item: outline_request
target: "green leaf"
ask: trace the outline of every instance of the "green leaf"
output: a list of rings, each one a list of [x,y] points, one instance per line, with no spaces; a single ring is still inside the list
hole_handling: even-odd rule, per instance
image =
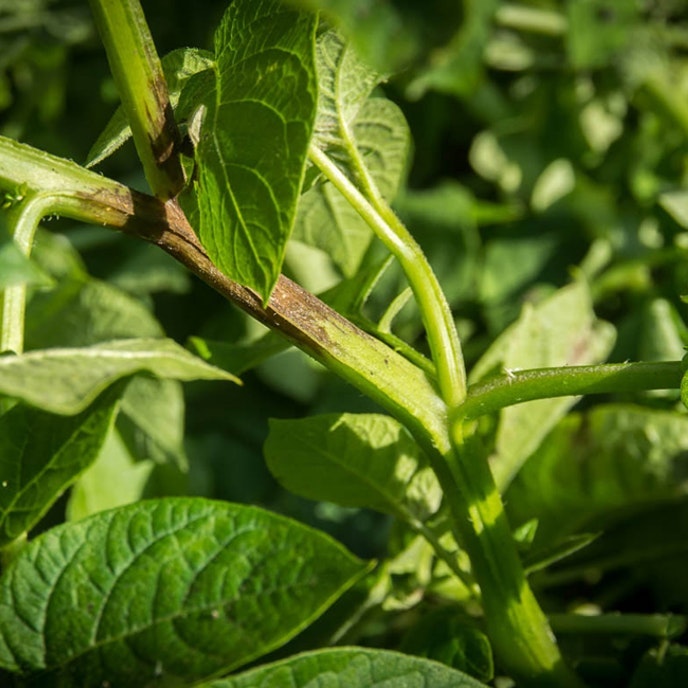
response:
[[[117,424],[121,436],[135,460],[150,459],[159,464],[173,463],[184,471],[187,467],[188,463],[184,447],[184,427],[185,411],[183,391],[180,383],[172,380],[137,377],[129,385],[123,397]]]
[[[197,688],[295,688],[313,688],[317,686],[339,686],[349,688],[382,688],[424,686],[431,688],[480,688],[486,686],[465,674],[433,661],[384,650],[344,647],[306,653],[243,673],[233,677],[203,684]]]
[[[328,536],[264,510],[195,498],[170,498],[139,503],[95,515],[83,521],[60,526],[36,539],[22,550],[0,578],[0,666],[13,671],[50,671],[70,685],[101,687],[105,676],[111,686],[175,686],[236,668],[282,644],[317,617],[369,568]]]
[[[423,520],[437,511],[442,498],[441,488],[425,457],[407,431],[395,419],[377,414],[335,414],[318,416],[297,420],[271,420],[269,435],[264,449],[268,467],[282,485],[289,490],[310,499],[329,501],[348,507],[366,507],[395,515],[409,521]]]
[[[591,521],[619,510],[679,496],[686,488],[685,472],[688,453],[688,417],[677,412],[655,411],[632,406],[609,405],[597,407],[584,415],[571,415],[555,428],[525,465],[507,493],[507,501],[512,522],[519,523],[537,517],[540,523],[536,540],[549,542],[583,528],[595,530]]]
[[[280,353],[289,347],[289,343],[282,337],[273,332],[268,332],[258,340],[243,344],[234,344],[195,337],[190,338],[189,345],[194,352],[212,365],[240,376],[244,372],[253,368],[274,355]]]
[[[66,418],[18,404],[0,417],[0,548],[7,545],[33,527],[57,498],[97,456],[111,426],[120,390],[112,390],[102,396],[81,414]]]
[[[105,389],[117,380],[141,372],[150,373],[159,377],[188,381],[200,379],[238,381],[233,375],[207,364],[169,339],[132,339],[115,341],[81,348],[48,349],[28,352],[22,355],[0,357],[0,394],[16,398],[54,413],[73,414],[82,411]]]
[[[487,636],[479,630],[464,617],[460,609],[450,607],[432,611],[425,615],[407,632],[402,641],[401,650],[410,654],[429,658],[465,672],[483,681],[490,681],[494,675],[494,665],[491,646]]]
[[[105,341],[123,338],[163,337],[164,331],[149,310],[141,302],[109,284],[95,279],[80,277],[59,282],[55,289],[37,294],[30,300],[27,310],[26,349],[39,349],[57,347],[85,346]]]
[[[406,167],[410,144],[410,135],[404,115],[395,104],[384,98],[369,96],[384,77],[362,62],[335,32],[330,31],[319,37],[317,47],[319,86],[318,108],[313,143],[333,158],[353,180],[357,179],[359,163],[352,156],[360,157],[383,197],[391,201],[396,194]],[[293,238],[325,250],[346,276],[355,274],[373,234],[365,222],[329,181],[320,180],[305,192],[300,200]]]
[[[212,54],[206,51],[193,48],[179,48],[164,56],[161,61],[169,92],[170,103],[175,109],[179,101],[180,94],[184,85],[194,74],[211,68],[213,63]],[[92,147],[87,156],[86,167],[94,167],[119,149],[132,135],[124,109],[120,105]]]
[[[472,380],[479,379],[489,372],[500,367],[507,372],[518,370],[599,363],[604,360],[612,348],[615,337],[614,327],[596,318],[587,286],[580,281],[559,290],[536,307],[526,306],[520,318],[497,339],[472,371]],[[492,465],[498,484],[503,488],[508,484],[554,426],[577,401],[574,396],[533,401],[508,407],[501,411],[495,443],[496,456]]]
[[[22,252],[7,230],[0,210],[0,291],[10,286],[25,284],[44,286],[50,286],[53,280],[33,261]]]
[[[71,491],[66,509],[67,519],[73,521],[81,519],[98,512],[135,502],[142,497],[144,489],[154,467],[153,460],[134,461],[116,428],[112,428],[106,439],[102,448],[96,459],[80,476]]]
[[[197,154],[198,180],[195,184],[199,211],[198,230],[201,241],[218,268],[229,277],[255,290],[266,301],[280,273],[287,241],[291,232],[303,178],[307,150],[311,135],[315,113],[316,87],[314,57],[315,16],[290,11],[276,1],[237,0],[230,5],[215,35],[216,85],[208,96]]]

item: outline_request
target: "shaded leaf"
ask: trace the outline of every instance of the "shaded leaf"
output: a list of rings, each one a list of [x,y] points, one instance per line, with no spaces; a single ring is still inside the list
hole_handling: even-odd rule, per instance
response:
[[[64,490],[96,459],[111,426],[120,390],[110,390],[81,414],[67,418],[18,404],[0,417],[0,547],[7,545],[33,527]]]
[[[122,400],[120,415],[117,423],[119,431],[132,456],[136,460],[150,459],[159,464],[172,463],[185,470],[188,463],[184,447],[184,430],[185,410],[183,392],[180,382],[172,380],[136,377],[129,385]]]
[[[282,352],[291,345],[282,337],[273,332],[268,332],[258,340],[245,344],[234,344],[221,341],[217,341],[194,337],[190,338],[189,345],[194,352],[212,365],[237,375],[253,368],[274,355]]]
[[[407,632],[402,641],[401,650],[413,655],[429,658],[465,672],[483,681],[490,681],[494,675],[494,665],[491,646],[488,637],[464,617],[460,609],[450,607],[429,612]]]
[[[483,55],[492,34],[492,25],[493,17],[500,4],[499,0],[484,0],[480,2],[463,4],[464,13],[460,26],[444,47],[434,53],[427,67],[410,83],[407,91],[409,98],[420,98],[427,90],[432,90],[467,97],[477,89],[483,73]]]
[[[286,243],[291,232],[302,183],[306,156],[314,119],[316,91],[314,53],[315,16],[291,11],[276,1],[238,0],[230,5],[215,35],[216,85],[207,96],[205,113],[197,152],[198,180],[194,185],[197,193],[199,236],[214,263],[229,277],[255,290],[266,300],[281,270]]]
[[[539,520],[537,539],[547,542],[590,525],[591,519],[610,514],[619,509],[646,504],[680,495],[686,488],[686,468],[688,464],[688,417],[675,412],[655,411],[633,406],[609,405],[595,408],[585,415],[572,415],[555,428],[525,465],[507,493],[507,502],[513,523],[520,523],[535,517]]]
[[[161,61],[163,71],[169,92],[170,103],[174,109],[177,106],[183,86],[194,74],[211,68],[213,63],[212,54],[206,51],[193,48],[181,48],[173,51],[164,56]],[[87,156],[86,167],[94,167],[119,149],[132,135],[124,109],[120,105],[92,147]]]
[[[139,503],[95,515],[83,521],[60,526],[33,541],[20,552],[0,580],[0,666],[15,671],[53,670],[49,674],[85,688],[101,686],[104,675],[112,688],[150,685],[172,686],[233,669],[279,646],[312,621],[368,568],[325,535],[297,523],[262,510],[201,499],[171,498]]]
[[[674,643],[665,648],[650,650],[643,656],[628,688],[674,688],[688,683],[688,648]]]
[[[494,343],[473,369],[470,379],[477,380],[496,368],[507,371],[597,363],[606,358],[613,345],[616,333],[611,325],[596,318],[587,286],[582,282],[577,282],[558,291],[541,303],[533,307],[527,305],[518,321],[508,328]],[[497,432],[493,467],[498,484],[503,488],[507,485],[547,434],[575,402],[576,398],[562,397],[533,401],[510,407],[501,410]]]
[[[233,375],[207,364],[169,339],[130,339],[98,344],[89,347],[39,350],[19,355],[0,357],[0,393],[42,408],[53,413],[74,414],[84,409],[105,389],[115,381],[136,373],[145,372],[161,377],[185,381],[202,379],[238,381]]]
[[[436,688],[479,688],[484,685],[467,675],[436,662],[389,651],[358,648],[337,648],[306,653],[225,679],[203,684],[198,688],[285,688],[309,688],[322,685],[345,688],[381,688],[421,686]]]
[[[134,461],[116,428],[112,428],[105,441],[95,461],[82,473],[72,489],[66,507],[67,519],[73,521],[79,520],[95,513],[134,502],[142,497],[146,483],[154,467],[152,460]]]
[[[270,431],[264,450],[268,466],[279,482],[287,489],[307,498],[334,502],[343,506],[372,508],[412,521],[423,520],[437,511],[441,501],[441,488],[425,457],[411,437],[397,421],[389,417],[376,414],[336,414],[316,416],[298,420],[270,420]]]
[[[125,338],[164,337],[163,329],[148,309],[141,302],[106,282],[88,278],[62,280],[55,289],[37,294],[30,300],[27,310],[26,349],[42,349],[56,347],[86,346],[104,341]]]

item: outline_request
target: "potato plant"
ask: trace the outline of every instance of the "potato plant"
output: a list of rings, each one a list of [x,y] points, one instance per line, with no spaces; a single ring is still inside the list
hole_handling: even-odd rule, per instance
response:
[[[8,135],[0,136],[0,188],[4,192],[0,257],[0,666],[4,686],[298,686],[558,686],[674,686],[686,681],[685,479],[688,432],[683,358],[687,208],[684,184],[688,131],[684,15],[670,3],[601,2],[425,4],[262,0],[233,0],[223,12],[209,46],[177,48],[160,57],[139,0],[92,0],[84,26],[97,28],[120,103],[82,164]],[[252,455],[225,491],[217,485],[242,459],[225,428],[261,444],[268,475]],[[141,174],[101,174],[133,142]],[[365,531],[366,546],[358,549],[345,524]],[[274,497],[250,484],[256,474]]]

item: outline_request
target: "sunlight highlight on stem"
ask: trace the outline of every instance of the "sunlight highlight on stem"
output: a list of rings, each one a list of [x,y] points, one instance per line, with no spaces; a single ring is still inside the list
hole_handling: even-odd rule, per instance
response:
[[[409,282],[421,312],[437,373],[441,395],[449,408],[456,408],[462,404],[466,395],[466,376],[462,350],[451,311],[437,279],[420,247],[391,209],[373,188],[365,188],[368,198],[356,187],[329,157],[312,144],[309,149],[309,156],[312,161],[342,194],[398,260]]]

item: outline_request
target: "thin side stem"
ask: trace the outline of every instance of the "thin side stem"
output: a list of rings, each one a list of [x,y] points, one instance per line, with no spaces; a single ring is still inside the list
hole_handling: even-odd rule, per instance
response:
[[[24,347],[24,338],[26,299],[27,290],[25,284],[19,284],[8,287],[0,293],[0,352],[11,351],[17,354],[22,354]],[[8,221],[15,243],[25,256],[29,256],[32,248],[35,232],[39,223],[53,203],[49,195],[33,195],[24,199],[8,213]]]
[[[439,385],[442,397],[449,408],[456,408],[463,403],[466,393],[466,376],[462,350],[451,311],[441,288],[420,247],[374,187],[366,188],[366,196],[357,188],[325,153],[312,144],[309,150],[310,159],[336,187],[398,260],[407,277],[421,312],[434,362],[436,366]]]
[[[679,389],[683,373],[683,364],[679,361],[669,362],[631,362],[619,364],[607,364],[558,368],[549,368],[521,371],[512,371],[473,385],[469,388],[467,398],[459,413],[462,418],[473,419],[511,405],[539,399],[600,393],[636,392],[660,389]]]
[[[670,614],[633,614],[607,613],[590,615],[580,614],[554,614],[549,616],[550,623],[556,631],[563,634],[628,635],[643,635],[663,639],[669,639],[679,636],[686,630],[688,623],[686,616]]]
[[[154,195],[164,200],[174,197],[181,189],[184,183],[184,175],[179,154],[180,136],[176,126],[162,67],[140,4],[138,0],[90,0],[94,19],[106,51],[111,70],[130,124],[136,148],[144,169],[144,173]]]

